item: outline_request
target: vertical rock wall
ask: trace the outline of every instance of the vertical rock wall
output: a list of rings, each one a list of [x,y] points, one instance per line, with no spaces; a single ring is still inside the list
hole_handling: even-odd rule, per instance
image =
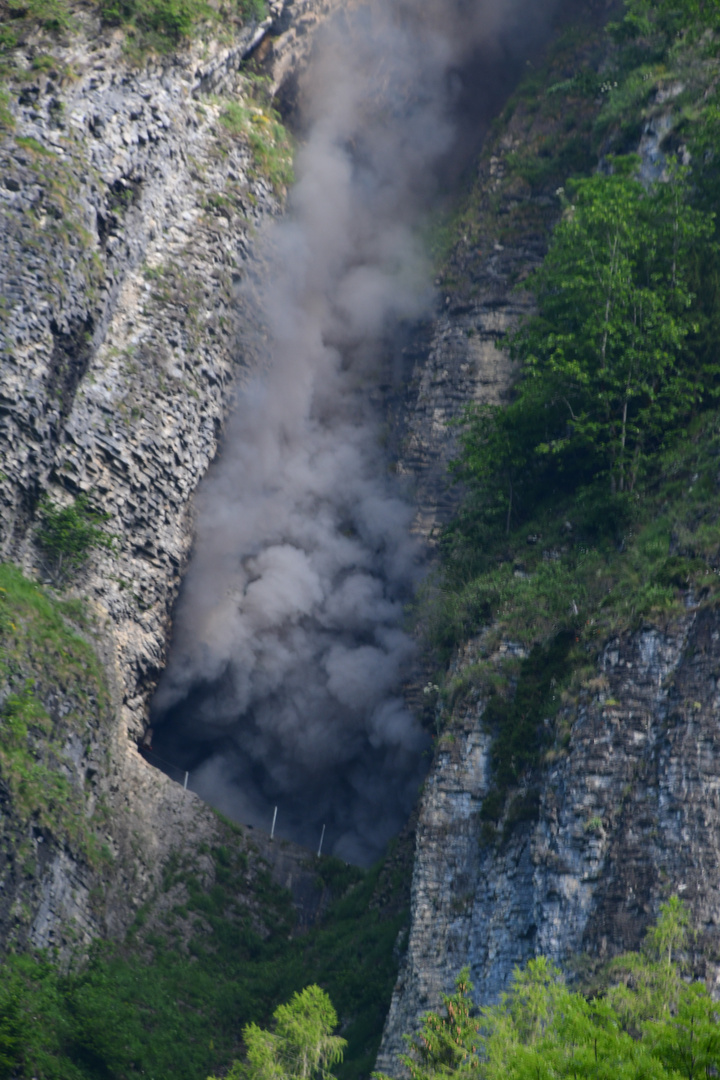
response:
[[[268,33],[281,51],[285,34],[296,34],[292,4],[275,6],[265,24],[249,26],[228,43],[199,42],[173,56],[134,65],[124,55],[122,33],[105,31],[83,12],[68,42],[28,42],[14,51],[9,105],[15,124],[0,139],[0,557],[20,562],[30,576],[49,577],[49,569],[34,540],[41,497],[48,494],[61,505],[82,492],[110,515],[116,550],[93,554],[73,586],[94,618],[93,643],[103,660],[112,696],[112,723],[87,730],[77,763],[66,765],[90,806],[101,799],[108,811],[106,843],[113,865],[94,870],[75,854],[33,835],[28,840],[42,854],[32,881],[15,872],[12,854],[2,875],[18,895],[6,918],[21,918],[17,934],[43,946],[122,931],[153,888],[173,846],[195,847],[225,828],[197,798],[147,764],[136,749],[146,723],[148,700],[164,661],[170,614],[192,539],[191,497],[214,455],[237,382],[255,361],[254,343],[262,332],[250,302],[238,303],[254,238],[263,221],[280,210],[282,196],[258,170],[246,139],[223,124],[221,115],[248,90],[241,63]],[[286,62],[300,65],[311,34]],[[307,1],[297,9],[306,23],[314,8]]]
[[[596,689],[586,694],[577,711],[567,752],[545,773],[538,823],[516,826],[509,839],[491,846],[484,837],[478,810],[488,789],[488,735],[483,728],[481,700],[452,718],[449,736],[444,736],[421,802],[412,902],[412,923],[407,956],[392,1003],[379,1064],[393,1071],[403,1031],[412,1030],[422,1012],[437,1005],[441,992],[449,992],[460,967],[469,964],[478,1001],[492,1003],[507,986],[513,968],[536,954],[546,955],[570,971],[582,952],[600,961],[623,950],[637,948],[662,899],[676,891],[690,903],[699,929],[695,970],[713,986],[720,980],[720,742],[717,656],[720,628],[718,612],[690,608],[685,618],[661,631],[653,626],[610,642],[603,652]]]
[[[663,900],[675,892],[689,903],[698,932],[694,958],[695,972],[717,990],[720,979],[720,870],[718,861],[720,761],[719,693],[720,615],[688,595],[685,615],[667,624],[649,624],[606,644],[596,673],[574,707],[561,712],[561,721],[572,734],[544,769],[539,789],[539,810],[491,843],[479,812],[491,785],[490,736],[483,722],[484,701],[476,694],[452,712],[420,800],[408,949],[395,989],[377,1065],[382,1070],[398,1076],[403,1034],[417,1029],[420,1015],[439,1006],[441,994],[451,992],[459,970],[468,964],[478,1003],[493,1003],[507,987],[515,966],[543,953],[571,974],[638,945]],[[436,387],[430,409],[419,394],[417,427],[423,452],[402,459],[407,469],[417,469],[421,508],[425,491],[432,492],[427,505],[449,511],[453,500],[438,489],[434,462],[452,452],[452,432],[432,438],[433,419],[456,415],[467,399],[494,401],[506,391],[511,373],[506,364],[490,365],[494,380],[463,381],[470,345],[461,335],[470,311],[480,311],[464,286],[460,297],[451,289],[444,313],[427,335],[438,344],[436,357],[420,373],[417,384]],[[536,235],[520,243],[482,244],[482,230],[510,210],[527,204],[523,192],[502,187],[508,150],[513,148],[512,124],[497,147],[487,149],[480,179],[489,196],[480,211],[480,251],[468,261],[472,284],[493,282],[492,313],[503,329],[525,310],[510,289],[542,256],[543,239]],[[643,175],[650,181],[661,176],[666,163],[659,144],[678,120],[666,101],[676,93],[675,85],[658,96],[645,121],[639,148]],[[453,676],[472,665],[484,645],[479,639],[466,644],[453,661]],[[455,363],[457,345],[463,355],[449,379],[450,393],[443,395],[441,373]],[[512,642],[502,642],[497,659],[516,649]],[[498,261],[511,269],[504,282],[497,273]]]

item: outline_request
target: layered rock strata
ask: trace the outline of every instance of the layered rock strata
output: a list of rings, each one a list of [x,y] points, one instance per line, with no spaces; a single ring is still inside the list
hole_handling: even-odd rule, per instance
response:
[[[107,35],[85,14],[67,43],[29,42],[15,50],[9,103],[14,125],[0,140],[0,344],[0,557],[20,562],[31,576],[51,577],[45,556],[34,540],[42,496],[63,504],[83,492],[110,516],[115,550],[94,554],[75,584],[96,621],[93,640],[108,673],[114,716],[110,729],[88,730],[80,761],[66,770],[83,789],[89,805],[101,797],[108,809],[107,845],[114,859],[101,873],[40,835],[29,838],[41,856],[34,880],[25,880],[7,865],[9,930],[39,946],[122,932],[152,890],[173,847],[218,843],[226,828],[193,795],[147,764],[136,748],[146,724],[147,703],[164,661],[170,611],[192,543],[191,497],[214,455],[238,379],[254,364],[254,343],[261,333],[250,301],[237,303],[254,237],[265,219],[279,213],[281,197],[257,168],[245,137],[222,119],[248,88],[241,66],[266,34],[293,33],[292,5],[276,6],[264,24],[248,26],[229,43],[201,42],[175,55],[135,65],[126,58],[120,31]],[[305,851],[281,858],[272,846],[265,853],[285,885],[287,858],[295,862],[296,888]]]
[[[416,1030],[422,1013],[437,1008],[463,966],[469,965],[477,1002],[491,1004],[507,989],[514,968],[541,953],[558,963],[569,975],[640,944],[663,899],[675,892],[689,903],[698,931],[694,961],[696,972],[714,989],[720,980],[720,873],[718,869],[718,788],[720,781],[717,678],[720,643],[720,615],[688,598],[686,616],[664,627],[649,626],[609,642],[601,653],[597,674],[573,711],[560,714],[571,738],[543,773],[537,791],[521,790],[514,797],[539,797],[537,820],[516,823],[497,843],[490,842],[480,814],[491,785],[490,734],[483,722],[484,701],[477,695],[452,713],[420,800],[407,955],[400,970],[376,1066],[398,1076],[404,1033]],[[542,255],[543,238],[535,235],[530,244],[500,244],[494,251],[511,269],[503,283],[490,261],[470,260],[470,293],[493,281],[492,311],[504,329],[522,312],[508,283],[523,278]],[[416,473],[418,490],[432,492],[427,505],[440,508],[439,521],[452,510],[452,495],[444,494],[434,462],[453,453],[453,435],[440,425],[433,441],[432,412],[419,426],[424,451],[406,462]],[[659,144],[679,119],[667,102],[676,91],[658,93],[644,122],[639,150],[643,175],[650,181],[663,177],[666,161]],[[438,389],[435,408],[443,419],[457,415],[467,400],[496,401],[509,389],[510,370],[506,362],[490,366],[491,382],[466,384],[457,400]],[[512,148],[512,126],[504,147],[487,150],[480,180],[510,201],[502,186],[507,150]],[[448,323],[457,310],[461,326],[475,310],[482,328],[482,308],[450,293],[446,302]],[[481,639],[460,649],[450,674],[459,675],[483,653]],[[437,368],[455,363],[456,346],[438,348]],[[503,642],[497,662],[509,653],[523,654],[512,642]],[[452,389],[461,384],[465,356],[453,373]],[[449,333],[444,342],[461,341],[461,353],[469,351],[460,334]],[[436,527],[432,510],[424,530]]]
[[[571,971],[581,952],[601,961],[625,949],[636,949],[661,900],[675,891],[690,903],[700,932],[697,947],[698,973],[715,986],[720,978],[720,891],[718,813],[720,802],[720,737],[718,726],[717,648],[720,641],[720,616],[713,610],[691,607],[683,619],[661,631],[653,626],[610,642],[603,652],[595,692],[587,692],[576,713],[569,747],[544,777],[538,823],[518,827],[498,846],[486,843],[479,811],[489,786],[488,735],[482,724],[483,704],[477,701],[452,718],[451,735],[444,737],[420,807],[409,948],[388,1018],[380,1065],[394,1070],[403,1032],[412,1029],[423,1011],[436,1006],[462,966],[469,964],[478,1001],[492,1003],[507,986],[513,968],[542,953]]]

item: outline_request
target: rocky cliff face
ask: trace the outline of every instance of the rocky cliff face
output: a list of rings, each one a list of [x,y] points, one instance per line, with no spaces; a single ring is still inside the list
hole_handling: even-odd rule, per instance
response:
[[[61,505],[83,492],[111,515],[116,550],[93,556],[73,591],[86,599],[94,629],[86,629],[108,672],[111,718],[98,725],[89,713],[78,736],[61,726],[70,706],[57,708],[60,763],[87,806],[102,800],[106,822],[103,835],[112,863],[95,869],[73,847],[14,822],[11,804],[6,801],[7,857],[4,878],[8,936],[42,946],[121,932],[155,887],[171,849],[220,842],[227,829],[191,794],[147,764],[136,749],[146,723],[148,700],[164,661],[169,616],[192,540],[191,496],[215,453],[236,382],[253,363],[254,312],[235,303],[253,236],[265,218],[279,212],[282,194],[258,168],[243,132],[223,121],[229,107],[246,99],[249,84],[241,64],[268,35],[289,73],[300,63],[322,11],[307,3],[275,7],[263,25],[249,25],[225,43],[203,41],[171,57],[134,64],[124,55],[122,33],[107,33],[81,12],[70,42],[41,44],[31,38],[14,50],[6,130],[0,143],[1,250],[0,269],[0,557],[20,562],[30,575],[49,576],[43,554],[33,542],[40,498],[47,493]],[[264,857],[277,866],[278,881],[314,895],[312,874],[299,868],[307,853],[284,854],[264,844]],[[22,874],[17,849],[26,832],[38,859],[32,874]],[[69,747],[77,737],[83,742],[73,762]],[[15,680],[33,673],[18,663]],[[16,688],[11,678],[1,695]]]
[[[719,934],[717,807],[720,778],[717,715],[717,657],[720,623],[717,612],[690,606],[684,619],[663,629],[649,627],[610,642],[603,652],[594,690],[587,692],[572,716],[572,734],[566,751],[544,776],[537,823],[517,827],[497,846],[486,843],[479,812],[489,784],[488,734],[483,725],[481,700],[453,717],[450,734],[444,737],[422,800],[418,828],[409,948],[387,1023],[381,1065],[392,1067],[402,1032],[412,1028],[419,1013],[435,1006],[462,966],[469,964],[479,1001],[493,1002],[506,987],[513,968],[542,953],[571,971],[582,953],[600,960],[638,945],[662,898],[676,891],[690,903],[699,927],[697,971],[715,986],[718,980]]]
[[[192,494],[215,454],[234,387],[254,361],[255,313],[237,302],[255,229],[280,209],[281,193],[258,171],[246,140],[221,121],[230,103],[248,91],[242,62],[252,51],[292,109],[295,76],[308,54],[312,31],[330,7],[307,2],[274,10],[273,19],[225,44],[204,43],[164,61],[134,68],[123,55],[120,37],[101,38],[90,24],[71,44],[44,51],[31,42],[18,51],[10,104],[15,126],[0,143],[0,200],[2,204],[0,423],[0,554],[43,576],[47,572],[32,536],[43,492],[62,502],[85,491],[112,514],[118,549],[94,556],[78,585],[93,619],[83,631],[105,664],[111,720],[98,727],[89,710],[81,732],[63,731],[62,764],[90,814],[102,804],[102,836],[110,858],[100,868],[48,831],[15,821],[8,792],[1,792],[5,850],[0,918],[16,942],[62,946],[99,935],[120,934],[156,888],[172,850],[197,851],[224,841],[231,831],[190,793],[149,766],[137,751],[151,693],[164,661],[170,613],[192,541]],[[479,1000],[492,1001],[506,985],[514,965],[541,951],[569,967],[582,951],[596,958],[637,944],[661,897],[673,888],[690,900],[701,929],[697,963],[715,980],[718,954],[718,649],[720,618],[689,599],[683,618],[619,637],[603,650],[596,680],[564,714],[571,738],[544,773],[536,820],[521,822],[502,840],[489,844],[478,813],[491,781],[482,698],[467,699],[450,717],[419,806],[409,948],[391,1007],[379,1067],[393,1071],[402,1036],[469,962]],[[542,258],[557,204],[548,192],[535,193],[506,163],[529,143],[555,138],[545,119],[528,110],[525,124],[509,125],[483,156],[478,184],[485,201],[453,262],[458,279],[439,279],[440,312],[406,342],[398,363],[399,385],[387,388],[399,469],[416,483],[419,530],[432,539],[456,503],[445,469],[454,452],[453,420],[469,400],[500,401],[510,388],[513,372],[501,338],[529,308],[528,296],[513,289]],[[239,831],[232,841],[249,855],[248,881],[270,864],[277,883],[292,889],[304,921],[312,921],[324,902],[303,852]],[[47,695],[47,708],[58,724],[75,707],[70,695]],[[644,135],[647,161],[667,131],[658,116]],[[472,641],[455,661],[458,672],[472,663],[480,643]],[[198,853],[196,871],[210,883],[213,863]],[[504,641],[497,658],[517,647]]]
[[[513,369],[508,352],[502,348],[503,339],[532,308],[529,295],[512,288],[540,264],[546,249],[546,231],[540,224],[552,209],[545,197],[534,199],[505,173],[507,156],[537,134],[531,120],[526,131],[511,128],[483,152],[477,183],[484,196],[483,210],[476,219],[480,229],[471,241],[464,236],[449,273],[439,315],[406,350],[413,368],[408,378],[410,406],[400,413],[399,469],[413,478],[417,495],[419,531],[433,542],[457,505],[460,492],[451,483],[447,466],[457,452],[456,429],[452,426],[469,402],[496,404],[505,399],[512,385]],[[420,800],[412,890],[411,923],[407,949],[385,1027],[377,1068],[396,1076],[398,1072],[397,1055],[405,1050],[403,1035],[415,1029],[419,1016],[440,1001],[440,994],[451,988],[456,974],[468,961],[469,935],[461,930],[475,906],[480,870],[480,805],[490,786],[489,737],[482,724],[482,705],[478,703],[469,717],[454,717],[434,760]],[[521,200],[539,224],[508,243],[502,227]],[[516,926],[498,910],[499,920],[514,943]],[[455,662],[456,669],[472,661],[473,648]],[[505,973],[491,965],[504,986]]]
[[[494,1003],[508,986],[515,967],[540,954],[553,959],[573,979],[622,951],[638,948],[662,901],[675,892],[689,903],[698,932],[694,958],[696,974],[717,990],[720,973],[720,876],[718,870],[718,785],[720,781],[718,670],[720,618],[715,607],[686,592],[684,614],[669,621],[655,620],[606,642],[600,653],[597,670],[576,699],[561,708],[556,726],[564,732],[541,772],[513,795],[504,828],[493,836],[482,819],[482,803],[492,788],[491,731],[483,718],[487,700],[476,690],[452,708],[420,800],[408,944],[385,1027],[377,1068],[396,1076],[402,1072],[397,1056],[405,1050],[402,1035],[417,1028],[420,1015],[439,1006],[441,995],[452,991],[459,970],[468,964],[478,1003]],[[481,164],[481,187],[496,194],[479,209],[480,239],[473,257],[468,244],[467,273],[459,289],[451,287],[417,383],[436,387],[429,411],[421,392],[417,404],[417,441],[410,440],[406,468],[418,470],[421,510],[426,490],[429,506],[451,508],[451,498],[438,491],[433,461],[452,452],[451,432],[433,441],[433,417],[456,416],[464,400],[494,401],[507,392],[512,375],[506,361],[487,351],[486,377],[468,381],[465,375],[474,336],[467,340],[467,329],[486,329],[489,315],[502,333],[525,310],[511,289],[543,255],[542,231],[493,244],[497,223],[524,206],[531,220],[549,212],[549,200],[530,199],[516,181],[505,182],[508,153],[522,144],[513,129],[514,120],[497,145],[488,148]],[[638,146],[642,177],[649,183],[662,175],[667,163],[662,148],[679,119],[668,102],[685,90],[679,81],[662,89],[650,105]],[[499,667],[510,657],[525,658],[525,650],[510,641],[486,648],[488,629],[457,651],[449,673],[460,677],[482,656]],[[528,143],[538,136],[537,120],[524,130]],[[446,393],[437,372],[453,371]]]

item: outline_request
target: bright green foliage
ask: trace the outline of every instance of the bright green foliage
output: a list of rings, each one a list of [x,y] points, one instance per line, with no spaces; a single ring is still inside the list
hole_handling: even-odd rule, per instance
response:
[[[101,12],[103,19],[111,25],[123,25],[136,31],[144,47],[163,53],[170,51],[191,34],[198,21],[210,19],[215,13],[206,0],[101,0]]]
[[[69,735],[84,737],[106,718],[109,702],[102,669],[90,645],[77,630],[88,623],[81,604],[76,601],[60,602],[10,564],[0,564],[0,683],[5,695],[0,710],[0,780],[12,799],[12,818],[21,824],[32,821],[57,841],[68,845],[95,865],[104,857],[95,832],[102,822],[102,806],[89,818],[85,812],[84,782],[65,754]],[[55,720],[51,719],[45,702],[63,703]]]
[[[682,974],[685,968],[685,951],[690,933],[690,917],[687,907],[674,895],[668,902],[661,904],[657,923],[649,930],[639,953],[624,954],[612,961],[609,968],[613,981],[606,996],[626,1029],[640,1031],[643,1025],[656,1018],[676,1012],[683,992]]]
[[[334,1080],[330,1071],[333,1066],[342,1061],[346,1040],[332,1034],[338,1023],[337,1015],[327,994],[318,985],[311,985],[294,994],[289,1003],[278,1006],[274,1013],[275,1028],[272,1032],[252,1023],[243,1027],[243,1039],[246,1049],[246,1062],[235,1061],[229,1075],[229,1080]]]
[[[514,401],[505,409],[485,407],[471,409],[461,443],[464,450],[456,471],[463,480],[485,490],[489,509],[506,506],[505,529],[509,532],[519,498],[525,506],[533,500],[532,488],[559,475],[575,485],[606,474],[612,494],[632,491],[663,436],[682,422],[718,374],[694,369],[684,343],[693,328],[693,296],[689,283],[693,251],[701,245],[707,247],[714,230],[714,217],[689,208],[680,176],[648,193],[640,182],[621,172],[610,176],[599,175],[570,183],[571,196],[544,263],[531,282],[540,310],[512,340],[513,353],[523,366]]]
[[[689,1080],[714,1075],[720,1061],[720,1026],[718,1022],[717,1004],[712,1000],[702,984],[694,983],[680,988],[677,1006],[672,1015],[661,1022],[650,1021],[644,1027],[644,1037],[654,1057],[659,1059],[670,1074],[674,1073]]]
[[[31,20],[46,30],[53,31],[68,29],[71,25],[71,14],[65,0],[8,0],[7,8],[12,18],[25,18]]]
[[[535,452],[584,457],[597,470],[609,473],[612,491],[632,490],[648,453],[657,445],[658,438],[678,424],[703,392],[682,349],[693,323],[688,314],[694,299],[688,283],[692,250],[708,243],[714,231],[714,216],[701,214],[687,205],[681,178],[658,185],[649,195],[639,182],[621,173],[575,181],[570,186],[572,198],[555,233],[548,257],[532,283],[541,311],[513,340],[514,352],[524,362],[525,380],[519,392],[518,412],[545,410],[545,435],[533,448]]]
[[[218,36],[227,35],[229,26],[261,21],[266,15],[265,0],[223,0],[218,4],[200,0],[98,0],[97,9],[103,21],[110,26],[121,26],[126,30],[125,52],[139,60],[148,52],[165,54],[177,49],[205,28]],[[50,33],[74,30],[73,5],[66,0],[6,0],[7,23],[0,22],[0,71],[3,58],[11,53],[25,29],[40,29]],[[0,127],[10,126],[0,103]]]
[[[0,89],[0,132],[5,131],[12,131],[14,127],[14,118],[9,106],[10,96],[5,89]],[[2,32],[2,28],[0,28],[0,33]]]
[[[694,1080],[715,1074],[720,1062],[720,1031],[717,1008],[703,984],[684,982],[671,950],[685,944],[689,919],[687,910],[675,897],[661,907],[658,923],[648,934],[642,954],[630,954],[609,969],[611,983],[622,969],[635,971],[635,979],[590,999],[566,986],[559,970],[543,956],[530,961],[524,969],[515,970],[510,988],[497,1006],[476,1009],[471,998],[472,985],[466,968],[458,977],[455,995],[443,996],[443,1012],[426,1014],[420,1034],[408,1039],[411,1051],[403,1060],[414,1080],[471,1080],[591,1080]]]
[[[82,494],[67,506],[60,506],[47,497],[42,500],[40,508],[41,523],[37,531],[38,542],[46,554],[48,571],[56,583],[64,582],[83,566],[92,550],[97,549],[113,550],[115,538],[99,526],[110,520],[111,515],[93,507],[86,495]]]
[[[687,908],[677,896],[672,896],[668,902],[661,905],[660,916],[656,925],[650,929],[646,937],[646,951],[655,957],[656,962],[663,964],[670,970],[677,955],[686,945],[691,924],[690,914]]]
[[[293,181],[293,150],[288,131],[284,126],[278,113],[271,105],[267,97],[265,80],[255,79],[251,85],[253,97],[250,104],[244,105],[237,102],[230,102],[220,116],[220,122],[230,135],[243,136],[248,140],[258,171],[269,179],[278,194]]]
[[[0,775],[5,781],[13,799],[13,810],[22,819],[34,818],[41,827],[54,831],[56,824],[73,826],[72,817],[82,813],[82,800],[75,792],[58,762],[40,757],[28,752],[29,741],[32,735],[40,737],[49,735],[53,729],[49,715],[34,695],[32,682],[28,681],[22,692],[8,695],[0,711]]]

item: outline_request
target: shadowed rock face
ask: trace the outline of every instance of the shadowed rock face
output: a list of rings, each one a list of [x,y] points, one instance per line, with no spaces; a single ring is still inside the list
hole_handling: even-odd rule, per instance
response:
[[[388,1019],[380,1063],[389,1068],[401,1047],[400,1036],[449,989],[460,967],[469,963],[478,1001],[490,1004],[507,986],[513,968],[540,953],[567,967],[582,952],[601,960],[638,946],[663,897],[677,891],[691,904],[700,933],[696,948],[696,972],[717,986],[720,937],[720,894],[718,877],[720,793],[720,732],[718,728],[717,654],[720,641],[720,618],[716,612],[690,608],[685,618],[663,632],[652,628],[609,642],[600,662],[603,689],[580,704],[566,757],[546,771],[537,823],[519,828],[498,850],[483,842],[479,809],[489,785],[488,746],[480,702],[457,718],[455,743],[439,751],[422,800],[418,824],[409,949]]]
[[[437,1007],[462,967],[468,964],[479,1004],[491,1004],[506,990],[514,967],[537,955],[547,955],[572,976],[583,953],[591,966],[638,945],[664,899],[675,892],[688,902],[699,932],[693,958],[695,973],[716,990],[720,977],[720,874],[718,870],[720,762],[718,670],[720,623],[717,611],[699,606],[688,596],[685,615],[664,626],[647,626],[609,642],[600,655],[597,674],[573,712],[561,711],[560,718],[572,730],[568,747],[541,773],[538,814],[518,823],[497,845],[488,843],[479,812],[491,786],[490,736],[483,722],[484,702],[476,696],[456,709],[441,740],[419,804],[408,950],[396,985],[377,1067],[396,1076],[403,1034],[417,1028],[421,1013]],[[543,255],[543,235],[537,234],[492,247],[492,222],[507,213],[502,177],[517,133],[511,125],[482,156],[481,185],[500,202],[499,210],[483,202],[478,249],[462,251],[453,270],[463,278],[460,288],[448,289],[444,365],[452,389],[469,363],[471,346],[489,310],[517,317],[522,294],[510,292],[509,281],[523,278]],[[452,510],[452,490],[445,495],[434,470],[435,453],[452,455],[451,435],[438,429],[437,442],[431,442],[432,423],[418,423],[416,444],[411,420],[404,466],[414,471],[422,509],[426,490],[432,513]],[[658,105],[657,114],[646,123],[639,149],[647,176],[658,176],[665,164],[657,155],[657,131],[669,131],[677,120]],[[417,388],[429,385],[427,415],[456,415],[457,404],[441,378],[426,381],[433,362],[416,370]],[[498,382],[472,387],[480,401],[502,393],[512,373],[491,362],[489,369]],[[459,675],[483,653],[480,641],[469,641],[452,661],[452,675]],[[470,341],[452,333],[453,323],[472,330]],[[431,339],[442,319],[426,332]],[[418,412],[423,408],[423,392],[418,393]]]

